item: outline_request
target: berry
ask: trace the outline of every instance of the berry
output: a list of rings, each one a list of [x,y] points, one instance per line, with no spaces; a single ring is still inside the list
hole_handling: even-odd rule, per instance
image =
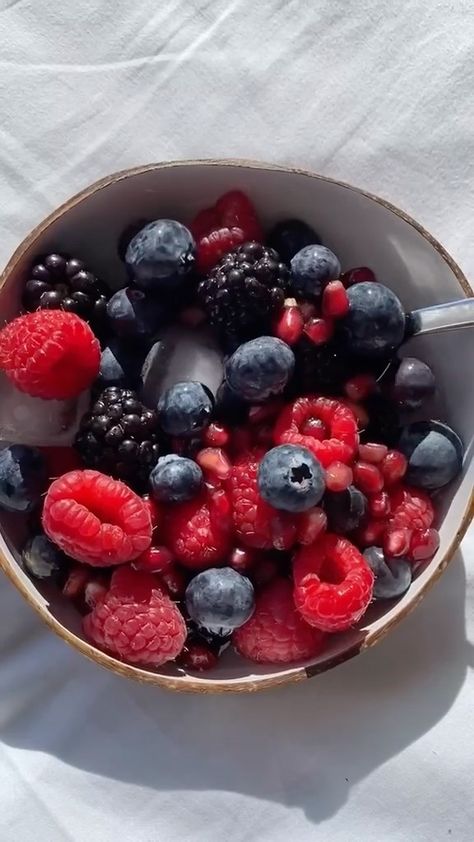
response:
[[[148,510],[150,517],[153,531],[159,528],[161,521],[161,511],[158,507],[157,503],[147,494],[142,497],[143,502]]]
[[[274,322],[273,329],[273,334],[290,346],[295,345],[300,339],[302,335],[304,326],[304,320],[300,309],[297,305],[295,299],[286,299],[284,308],[278,314]]]
[[[134,391],[113,386],[106,388],[98,397],[87,414],[83,417],[75,442],[75,446],[82,458],[85,465],[124,480],[140,490],[147,488],[149,473],[157,462],[159,451],[157,430],[158,426],[157,414],[146,408],[138,399]]]
[[[341,322],[348,347],[354,353],[363,356],[381,356],[397,349],[403,341],[405,330],[405,314],[399,299],[390,289],[379,283],[364,282],[356,284],[350,287],[347,294],[349,299],[349,311],[346,317]]]
[[[314,657],[320,653],[325,641],[325,636],[318,630],[309,626],[299,615],[295,608],[290,581],[278,577],[268,584],[256,597],[255,612],[248,622],[233,634],[233,643],[237,652],[245,658],[258,663],[286,663]]]
[[[329,282],[323,291],[322,300],[322,310],[323,316],[337,319],[347,315],[349,308],[349,299],[343,284],[340,280],[335,280]]]
[[[190,500],[198,494],[202,485],[203,477],[201,468],[193,460],[172,454],[160,458],[150,474],[149,480],[152,495],[156,501],[172,503]]]
[[[409,556],[412,561],[417,562],[433,558],[438,549],[440,542],[440,537],[438,531],[432,528],[424,530],[416,530],[413,532],[410,544]]]
[[[134,236],[128,245],[125,256],[125,261],[129,270],[137,285],[144,289],[159,290],[174,287],[189,275],[194,266],[195,260],[195,245],[193,237],[187,228],[175,220],[162,219],[148,223]]]
[[[159,581],[152,574],[136,571],[128,567],[117,570],[113,573],[109,589],[103,600],[84,618],[83,626],[86,637],[102,649],[122,659],[135,664],[157,667],[176,658],[182,650],[186,639],[186,625],[177,607],[164,593]]]
[[[247,196],[240,191],[231,191],[221,196],[213,208],[204,209],[196,216],[191,226],[192,231],[197,241],[197,262],[199,270],[203,273],[207,272],[214,267],[223,256],[245,241],[255,241],[260,242],[262,238],[262,230],[253,205]]]
[[[368,462],[361,461],[357,461],[353,467],[354,485],[366,494],[370,493],[373,494],[381,491],[384,485],[384,478],[377,466]]]
[[[298,395],[316,393],[320,391],[326,394],[340,394],[344,382],[347,376],[347,369],[348,361],[346,355],[336,343],[330,342],[317,346],[305,335],[301,340],[294,349],[295,357],[295,370],[293,382],[295,391]]]
[[[334,334],[334,323],[329,317],[325,316],[324,318],[314,317],[310,318],[304,325],[304,334],[314,346],[319,346],[327,344]]]
[[[285,263],[290,264],[292,258],[305,247],[315,244],[320,244],[320,238],[313,228],[303,221],[296,219],[288,219],[280,222],[275,225],[268,236],[268,242],[270,246],[278,252]]]
[[[221,489],[204,489],[199,496],[185,503],[175,503],[167,509],[163,527],[163,536],[164,542],[179,563],[188,568],[197,570],[206,568],[221,562],[226,558],[231,546],[231,515],[229,503],[226,493]]]
[[[309,449],[325,468],[335,461],[347,463],[352,459],[358,444],[357,423],[351,410],[339,401],[322,397],[309,396],[298,399],[283,410],[278,419],[274,429],[274,439],[276,444],[297,444]],[[322,422],[323,428],[321,437],[320,424],[315,425],[316,436],[312,434],[312,429],[308,422]]]
[[[39,504],[47,479],[46,463],[42,454],[38,449],[20,445],[11,445],[0,450],[0,508],[10,512],[30,512]]]
[[[166,547],[160,546],[151,546],[138,556],[133,563],[133,567],[138,570],[142,570],[152,573],[162,573],[172,565],[174,560],[172,555]]]
[[[367,511],[367,499],[357,487],[351,486],[345,490],[338,492],[327,491],[324,498],[323,505],[328,520],[329,528],[334,532],[345,534],[354,530],[362,523]]]
[[[204,430],[202,438],[205,445],[209,447],[216,447],[220,448],[224,447],[228,444],[230,436],[229,432],[224,425],[218,422],[213,422]],[[217,409],[217,403],[216,405],[216,411]]]
[[[372,374],[359,374],[347,381],[344,387],[344,392],[351,401],[357,402],[363,400],[375,391],[377,383]]]
[[[184,381],[176,383],[165,391],[161,396],[158,403],[158,413],[160,426],[167,435],[189,437],[198,434],[209,424],[214,405],[213,396],[206,386],[196,381]]]
[[[420,408],[423,404],[425,400],[433,395],[435,391],[436,384],[434,375],[430,367],[425,363],[415,358],[407,357],[402,360],[395,375],[395,378],[391,390],[391,394],[392,398],[400,409],[405,410],[415,410]]]
[[[293,372],[294,366],[294,355],[290,347],[277,338],[268,336],[261,336],[240,346],[226,363],[226,377],[229,387],[242,399],[251,402],[263,402],[275,395],[282,394]]]
[[[373,593],[374,599],[392,599],[400,596],[408,590],[412,580],[412,569],[410,564],[405,558],[390,559],[385,557],[383,550],[379,547],[369,547],[364,551],[363,555],[375,575],[375,579]]]
[[[280,445],[269,450],[261,460],[258,471],[258,487],[260,495],[264,500],[275,508],[291,512],[301,512],[306,511],[316,505],[322,497],[325,489],[324,473],[320,464],[308,449],[293,445]]]
[[[140,379],[140,373],[143,363],[144,354],[137,349],[113,339],[102,351],[101,355],[99,372],[96,385],[102,390],[110,386],[118,386],[122,388],[134,388],[138,386]]]
[[[25,284],[22,300],[25,310],[32,311],[43,309],[59,309],[74,313],[90,323],[95,331],[103,330],[107,300],[110,295],[110,290],[90,272],[86,268],[82,261],[59,254],[49,254],[33,266],[30,272],[30,278]]]
[[[372,598],[374,576],[369,566],[357,548],[346,539],[334,534],[326,533],[316,544],[301,548],[296,554],[293,567],[295,604],[304,620],[322,631],[333,632],[344,631],[358,622],[365,612]]]
[[[177,662],[179,666],[188,671],[198,671],[198,672],[210,670],[216,666],[218,662],[218,656],[207,644],[198,642],[191,642],[186,644],[178,657]]]
[[[353,470],[348,466],[341,462],[335,461],[326,469],[326,486],[329,491],[338,492],[344,491],[346,489],[353,483]]]
[[[398,451],[394,450],[387,451],[380,464],[380,468],[386,485],[392,485],[399,482],[405,475],[407,471],[408,463],[406,457]]]
[[[358,267],[344,272],[341,276],[341,280],[346,288],[362,282],[376,282],[376,278],[374,273],[369,267]]]
[[[62,400],[74,397],[90,386],[98,373],[100,361],[100,346],[89,326],[75,314],[56,310],[41,310],[17,317],[0,331],[0,367],[19,390],[35,397]]]
[[[131,287],[126,287],[113,294],[107,305],[107,315],[108,323],[112,331],[120,338],[144,342],[150,341],[166,320],[167,314],[163,304],[157,299],[146,295],[142,290]]]
[[[60,573],[64,571],[68,563],[66,556],[59,549],[45,534],[37,534],[28,540],[22,551],[21,560],[23,568],[32,576],[38,579],[56,579]]]
[[[291,287],[299,295],[305,297],[318,297],[327,283],[338,278],[341,271],[340,262],[334,253],[325,246],[318,244],[313,244],[303,247],[291,260]]]
[[[92,470],[78,470],[67,473],[52,483],[46,495],[42,517],[43,527],[48,537],[70,556],[78,561],[96,566],[104,567],[123,563],[134,559],[147,549],[151,542],[152,529],[150,516],[146,504],[123,483]]]
[[[393,528],[403,528],[421,530],[428,529],[432,525],[434,518],[434,510],[432,502],[430,498],[426,492],[418,488],[413,488],[406,486],[399,486],[389,489],[391,512],[389,524]]]
[[[200,239],[197,246],[197,267],[200,273],[206,274],[221,261],[223,257],[231,252],[244,243],[246,239],[244,231],[238,227],[228,228],[222,227],[212,231]]]
[[[198,296],[211,325],[217,329],[228,348],[233,349],[243,341],[256,337],[270,330],[273,318],[282,308],[289,286],[289,273],[276,252],[253,241],[244,243],[224,257],[201,282],[198,289]]]
[[[245,623],[253,613],[254,607],[254,589],[249,579],[229,567],[207,569],[193,578],[187,586],[185,598],[188,614],[197,626],[218,635],[227,635]]]
[[[408,467],[406,476],[407,482],[431,491],[443,487],[453,480],[461,472],[463,457],[463,445],[456,433],[448,425],[435,421],[417,422],[406,427],[402,431],[398,446],[400,450],[408,460]]]

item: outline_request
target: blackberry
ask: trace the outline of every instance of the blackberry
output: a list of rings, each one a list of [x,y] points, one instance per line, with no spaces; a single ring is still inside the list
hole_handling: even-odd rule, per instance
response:
[[[291,392],[297,395],[307,394],[321,391],[326,394],[338,395],[342,393],[343,385],[350,375],[350,365],[346,354],[336,342],[330,342],[323,345],[317,346],[304,336],[293,349],[295,356],[295,371],[291,387]]]
[[[102,328],[105,322],[106,306],[111,293],[107,286],[88,270],[82,260],[55,253],[49,254],[33,265],[24,288],[22,302],[26,311],[35,311],[41,309],[61,309],[73,313],[90,322],[96,330]]]
[[[150,472],[157,462],[159,455],[157,413],[147,408],[138,400],[135,392],[115,386],[111,386],[102,391],[89,412],[83,418],[74,444],[87,467],[94,468],[124,481],[138,491],[146,490]]]
[[[229,350],[233,350],[244,341],[269,332],[273,316],[282,306],[289,288],[289,269],[280,259],[278,253],[274,250],[252,241],[243,244],[225,256],[200,284],[198,290],[199,298],[211,324],[217,329]]]

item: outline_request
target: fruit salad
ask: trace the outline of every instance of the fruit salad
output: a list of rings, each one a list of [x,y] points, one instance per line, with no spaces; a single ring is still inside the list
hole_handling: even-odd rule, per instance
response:
[[[27,522],[28,536],[20,561],[29,577],[56,586],[81,614],[85,638],[119,660],[153,669],[166,664],[188,671],[213,670],[230,646],[248,663],[290,664],[323,654],[331,636],[357,626],[374,600],[389,603],[402,596],[439,547],[437,498],[462,470],[463,444],[454,430],[429,414],[436,388],[435,374],[425,361],[402,354],[407,322],[403,302],[367,267],[346,267],[304,219],[284,219],[266,231],[249,197],[234,189],[191,220],[132,220],[116,246],[130,279],[122,289],[109,289],[79,257],[64,254],[58,241],[56,253],[37,255],[24,279],[21,313],[0,331],[0,367],[13,403],[26,399],[39,420],[54,417],[44,404],[67,408],[70,425],[67,442],[43,430],[36,443],[19,435],[0,449],[0,507]]]

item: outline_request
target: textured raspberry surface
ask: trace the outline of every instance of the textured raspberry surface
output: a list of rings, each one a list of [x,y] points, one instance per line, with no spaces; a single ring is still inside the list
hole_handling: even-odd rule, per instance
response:
[[[223,562],[231,548],[232,522],[227,494],[221,489],[212,489],[206,488],[199,496],[190,501],[166,507],[163,525],[163,535],[165,544],[178,562],[191,569],[203,569]]]
[[[303,618],[309,623],[322,631],[335,632],[346,630],[358,621],[364,613],[372,598],[374,576],[366,561],[357,548],[346,539],[334,534],[327,533],[313,545],[304,547],[297,552],[294,561],[293,573],[295,586],[294,595],[295,603]]]
[[[198,242],[197,247],[197,266],[200,272],[205,273],[215,266],[223,256],[231,251],[247,239],[242,229],[237,227],[232,228],[219,228],[202,237]]]
[[[325,467],[336,461],[347,463],[353,458],[358,443],[357,422],[353,412],[343,403],[334,399],[314,396],[300,397],[293,403],[284,408],[277,421],[274,430],[274,439],[276,444],[297,444],[308,448]]]
[[[147,549],[151,542],[152,530],[150,514],[146,503],[123,483],[93,470],[76,470],[62,476],[51,484],[45,499],[42,518],[43,527],[49,538],[74,559],[95,566],[108,566],[120,564],[134,559]]]
[[[288,580],[280,578],[272,581],[257,595],[255,611],[249,621],[233,634],[233,643],[237,651],[244,657],[259,663],[287,663],[313,657],[320,652],[324,644],[325,636],[322,632],[306,623],[295,609],[291,584]]]
[[[221,196],[214,207],[205,209],[198,213],[190,227],[197,244],[197,267],[203,273],[207,272],[217,264],[222,257],[244,242],[252,240],[263,242],[263,233],[253,205],[247,196],[240,191],[231,191]]]
[[[151,574],[137,571],[127,567],[116,570],[112,576],[110,587],[106,595],[84,619],[83,624],[85,635],[100,648],[118,657],[131,663],[157,667],[176,658],[183,649],[187,632],[184,620],[177,607],[169,598],[159,583],[159,579]]]
[[[18,389],[33,396],[48,399],[67,399],[75,396],[90,386],[98,374],[100,361],[100,345],[89,326],[75,314],[58,310],[40,310],[17,317],[0,332],[0,366]]]

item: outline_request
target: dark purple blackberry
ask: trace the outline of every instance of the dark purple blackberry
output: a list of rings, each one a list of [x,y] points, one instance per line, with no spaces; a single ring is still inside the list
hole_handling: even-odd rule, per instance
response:
[[[350,377],[351,369],[347,355],[336,342],[330,342],[324,345],[317,346],[304,336],[293,349],[295,354],[295,372],[290,388],[291,392],[298,395],[320,392],[325,394],[340,395],[346,380]]]
[[[101,392],[91,409],[83,418],[75,442],[75,446],[87,467],[93,468],[127,482],[127,484],[139,491],[146,489],[150,472],[158,460],[159,454],[157,413],[143,406],[133,391],[112,386]]]
[[[243,244],[225,256],[200,284],[198,290],[198,295],[200,302],[207,314],[209,321],[218,331],[227,348],[232,350],[245,341],[269,332],[273,316],[282,306],[289,287],[289,268],[281,261],[277,252],[256,242],[249,242]]]
[[[105,322],[106,306],[111,293],[107,286],[88,270],[82,261],[62,254],[49,254],[33,265],[24,288],[22,302],[26,311],[34,311],[42,309],[60,309],[74,313],[90,323],[95,330],[102,329]]]

